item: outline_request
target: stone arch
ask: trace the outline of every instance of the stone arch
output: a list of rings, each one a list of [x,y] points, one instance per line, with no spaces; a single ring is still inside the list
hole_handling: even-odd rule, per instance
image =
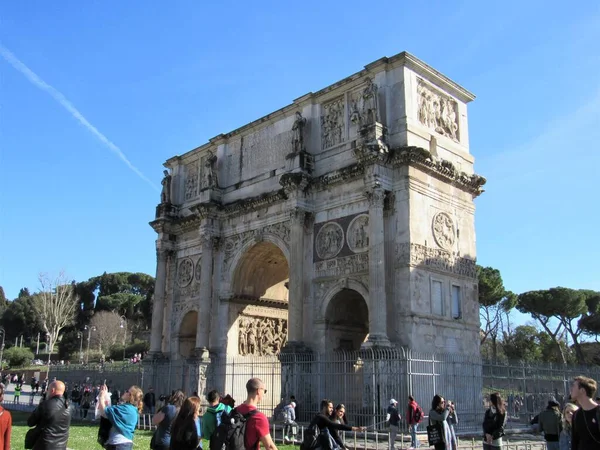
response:
[[[277,235],[269,233],[264,233],[266,234],[255,235],[239,248],[232,259],[229,265],[229,275],[227,278],[230,287],[233,288],[236,275],[240,264],[244,259],[248,250],[263,242],[267,242],[275,245],[284,255],[289,267],[290,255],[290,251],[286,242]]]
[[[289,250],[285,242],[275,235],[262,235],[262,239],[254,238],[250,240],[240,248],[232,262],[230,276],[230,288],[234,296],[246,295],[252,297],[260,297],[265,294],[256,290],[253,292],[247,292],[248,278],[256,277],[256,270],[265,269],[268,265],[273,270],[266,274],[266,277],[260,285],[266,285],[274,281],[269,287],[289,279],[289,260],[290,262]],[[240,290],[240,285],[244,285]]]
[[[198,322],[198,312],[195,310],[188,310],[183,316],[179,325],[178,340],[179,356],[185,358],[189,358],[193,356],[195,347]]]
[[[340,291],[345,288],[353,290],[359,293],[364,299],[368,307],[369,303],[369,292],[367,288],[364,284],[359,281],[350,278],[346,278],[341,280],[337,283],[330,287],[328,291],[324,295],[321,301],[320,317],[326,318],[326,314],[329,304],[334,296]]]

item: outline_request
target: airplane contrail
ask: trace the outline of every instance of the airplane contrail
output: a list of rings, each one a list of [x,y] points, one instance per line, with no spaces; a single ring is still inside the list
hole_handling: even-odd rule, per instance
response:
[[[155,190],[159,191],[160,189],[136,167],[130,161],[120,148],[112,142],[84,117],[74,105],[59,91],[44,81],[15,56],[12,52],[0,44],[0,53],[5,60],[17,70],[23,74],[30,82],[40,89],[46,92],[51,96],[89,131],[114,153],[135,173],[142,179],[152,186]]]

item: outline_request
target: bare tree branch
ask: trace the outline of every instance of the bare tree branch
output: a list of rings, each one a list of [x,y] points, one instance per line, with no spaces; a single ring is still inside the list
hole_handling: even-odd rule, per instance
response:
[[[75,318],[78,303],[78,299],[74,291],[74,287],[62,270],[57,277],[52,279],[46,274],[40,274],[39,277],[40,288],[35,305],[36,312],[40,318],[44,330],[48,338],[49,346],[49,352],[52,353],[61,331],[66,327],[72,323]]]
[[[91,337],[91,343],[93,347],[97,347],[100,352],[106,355],[112,346],[118,343],[122,343],[124,339],[124,334],[127,324],[123,320],[119,314],[113,311],[101,311],[96,313],[95,313],[90,322],[90,326],[95,326],[95,331]]]

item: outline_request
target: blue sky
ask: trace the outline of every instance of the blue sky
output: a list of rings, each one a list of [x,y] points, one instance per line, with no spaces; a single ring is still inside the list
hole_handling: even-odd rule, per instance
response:
[[[0,284],[12,299],[23,285],[36,289],[38,272],[65,269],[73,279],[83,280],[106,271],[138,271],[155,274],[154,233],[147,223],[154,218],[163,161],[281,107],[309,91],[315,91],[357,71],[373,60],[407,50],[478,95],[469,108],[471,149],[476,158],[476,171],[488,178],[487,192],[477,200],[478,263],[500,268],[507,287],[515,292],[559,286],[600,289],[600,242],[598,238],[600,158],[600,3],[583,1],[574,6],[559,1],[497,2],[351,2],[200,2],[33,1],[4,3],[0,16],[0,140],[3,187],[0,193]],[[77,120],[56,92],[43,90],[9,62],[10,53],[59,93],[89,122],[87,128]],[[150,182],[141,178],[117,156],[118,149]],[[110,147],[89,129],[93,126],[116,147]]]

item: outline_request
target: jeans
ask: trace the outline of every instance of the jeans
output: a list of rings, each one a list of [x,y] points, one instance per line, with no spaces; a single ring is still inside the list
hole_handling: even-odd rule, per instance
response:
[[[396,425],[391,425],[390,423],[389,440],[389,450],[394,450],[395,443],[396,437],[398,433],[399,427]]]
[[[547,450],[558,450],[560,449],[558,441],[555,441],[551,442],[547,441],[546,444],[546,446]]]
[[[287,437],[291,438],[295,438],[297,433],[297,428],[298,426],[296,422],[292,421],[286,421],[284,425],[284,436]]]
[[[410,425],[411,445],[411,447],[416,448],[420,446],[420,442],[418,441],[417,436],[418,423],[416,424]]]
[[[122,444],[109,444],[105,446],[105,450],[132,450],[133,448],[133,443],[124,443]]]

